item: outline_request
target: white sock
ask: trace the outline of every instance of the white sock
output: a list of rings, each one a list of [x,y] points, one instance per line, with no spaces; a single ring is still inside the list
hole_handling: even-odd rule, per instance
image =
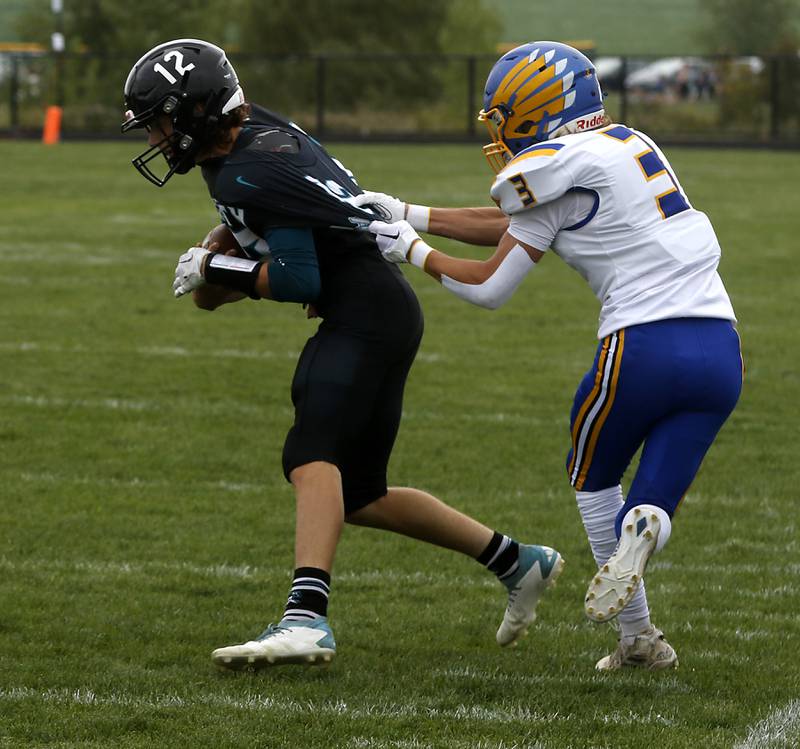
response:
[[[618,540],[614,529],[617,514],[624,504],[620,485],[596,492],[576,492],[576,500],[594,557],[598,567],[605,563],[615,550]]]
[[[616,517],[624,503],[621,486],[617,485],[597,492],[576,492],[576,499],[593,554],[598,567],[605,563],[615,550],[618,542],[615,530]],[[644,584],[641,581],[631,601],[618,616],[622,636],[637,634],[651,626]]]

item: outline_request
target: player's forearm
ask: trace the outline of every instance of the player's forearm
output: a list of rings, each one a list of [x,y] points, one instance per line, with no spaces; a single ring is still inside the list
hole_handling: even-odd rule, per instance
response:
[[[510,237],[506,234],[493,256],[485,261],[476,261],[453,258],[434,250],[429,251],[426,257],[420,259],[425,270],[439,279],[445,288],[463,300],[488,309],[497,309],[510,299],[527,274],[535,267],[537,254],[541,258],[541,253],[533,249],[527,250],[518,244],[510,245]]]
[[[427,232],[478,246],[496,246],[508,227],[509,219],[498,207],[478,207],[474,208],[431,208]]]
[[[251,260],[229,253],[225,255],[207,251],[200,263],[199,275],[205,282],[193,288],[192,295],[195,305],[202,309],[213,310],[226,303],[234,302],[246,297],[257,299],[273,299],[269,275],[269,262]],[[190,252],[197,250],[204,252],[201,248],[193,248]]]
[[[273,298],[270,284],[268,263],[262,263],[257,278],[255,285],[255,291],[261,299],[271,299]]]
[[[192,291],[192,298],[195,305],[201,309],[212,311],[225,304],[239,301],[247,296],[243,293],[222,286],[209,284],[205,284]]]
[[[482,283],[492,275],[497,264],[490,259],[482,261],[452,257],[433,248],[425,260],[424,271],[437,280],[441,280],[441,276],[445,275],[463,283],[476,284]]]

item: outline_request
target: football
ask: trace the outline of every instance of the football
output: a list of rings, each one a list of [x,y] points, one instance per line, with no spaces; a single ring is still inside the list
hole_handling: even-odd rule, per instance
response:
[[[202,247],[209,248],[212,244],[217,243],[218,247],[214,248],[215,252],[226,254],[231,250],[236,250],[237,254],[241,254],[241,249],[234,235],[225,224],[221,223],[209,230],[202,243]]]

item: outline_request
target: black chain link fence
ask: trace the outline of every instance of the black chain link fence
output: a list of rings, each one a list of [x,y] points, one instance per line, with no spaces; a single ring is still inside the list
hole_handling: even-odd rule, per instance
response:
[[[279,57],[236,55],[233,60],[248,99],[286,115],[316,136],[330,140],[383,141],[468,141],[485,139],[485,132],[475,117],[482,104],[482,87],[495,56],[447,55],[334,55]],[[607,97],[606,108],[612,118],[643,130],[666,143],[800,147],[800,56],[750,57],[686,57],[656,58],[608,56],[594,60]],[[63,106],[63,138],[117,138],[122,117],[121,89],[133,59],[129,57],[99,57],[90,54],[0,53],[0,137],[39,137],[47,105]]]

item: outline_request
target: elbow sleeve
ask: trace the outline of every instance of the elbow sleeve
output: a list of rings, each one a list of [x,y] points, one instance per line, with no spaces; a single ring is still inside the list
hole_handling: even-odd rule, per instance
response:
[[[319,296],[321,289],[321,281],[313,234],[310,229],[278,228],[270,231],[266,237],[269,246],[271,258],[268,267],[270,294],[275,301],[307,303],[314,302]]]
[[[442,285],[457,296],[475,305],[494,310],[500,307],[511,297],[528,273],[535,267],[535,263],[521,246],[516,244],[489,278],[481,284],[469,284],[460,282],[442,274]]]
[[[288,263],[283,259],[274,258],[268,265],[269,286],[272,298],[277,301],[284,302],[310,303],[316,300],[320,293],[321,287],[321,282],[318,265]]]

